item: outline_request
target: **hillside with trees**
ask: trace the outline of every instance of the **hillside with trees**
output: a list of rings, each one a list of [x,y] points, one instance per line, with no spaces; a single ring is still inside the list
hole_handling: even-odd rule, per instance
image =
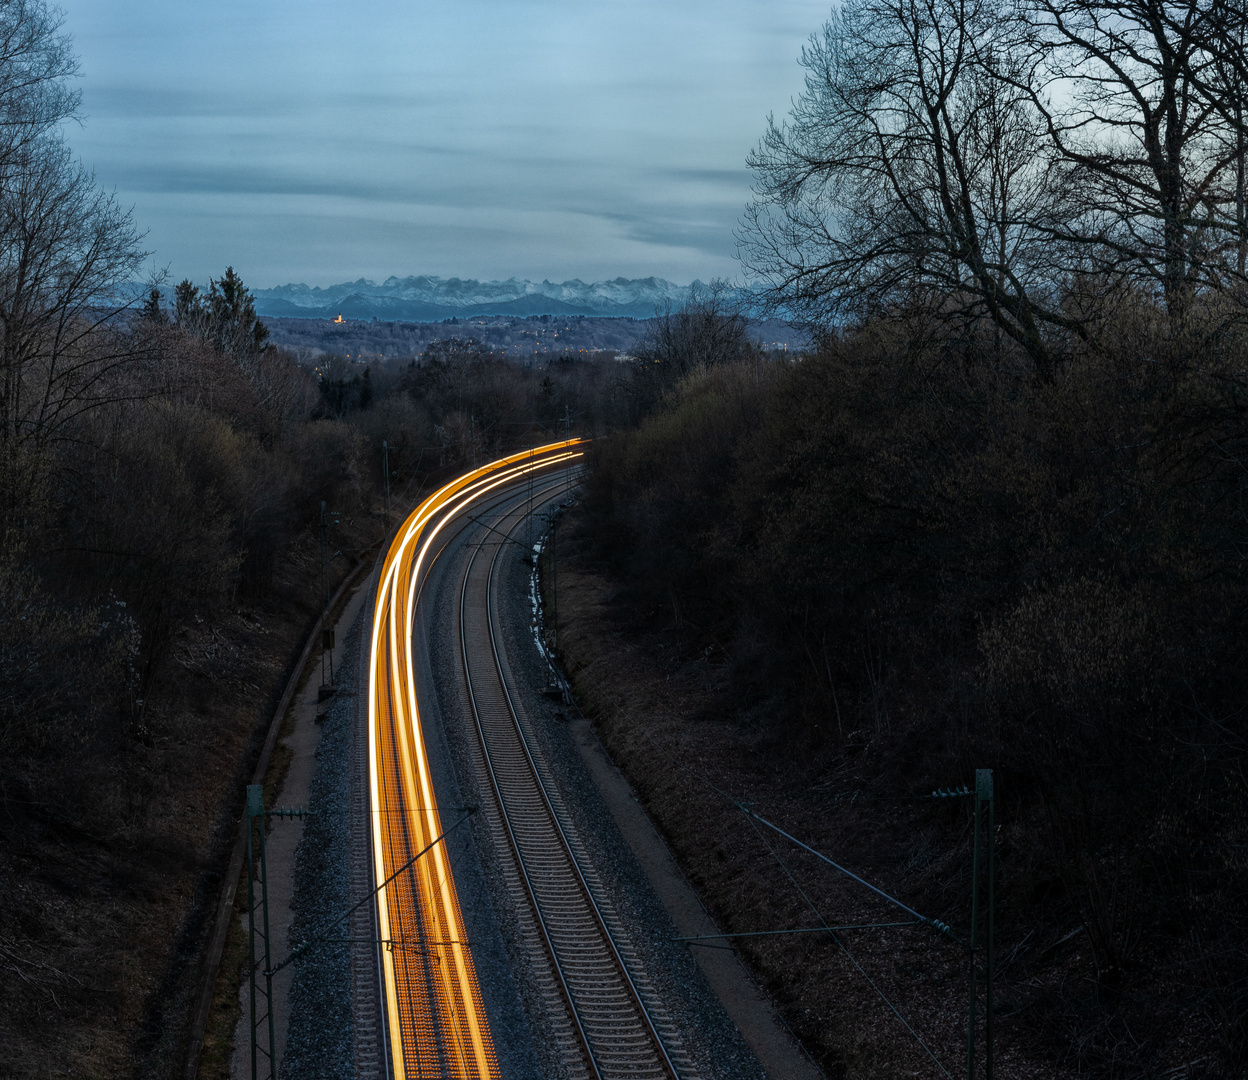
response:
[[[1246,649],[1245,478],[1248,390],[1245,11],[1231,4],[1026,0],[916,5],[847,0],[802,54],[807,86],[786,119],[773,119],[751,160],[757,186],[741,230],[742,260],[767,286],[772,307],[804,322],[818,345],[805,359],[777,363],[737,350],[730,312],[711,319],[727,343],[703,353],[669,348],[645,374],[654,390],[635,428],[600,443],[579,527],[584,617],[562,637],[573,676],[612,748],[726,929],[742,932],[851,919],[826,867],[797,861],[789,878],[728,798],[779,813],[806,839],[923,911],[963,929],[969,925],[969,817],[939,816],[916,799],[992,768],[997,776],[997,1076],[1240,1076],[1248,1059],[1248,895],[1244,890]],[[965,1067],[967,965],[882,931],[857,937],[749,939],[738,944],[830,1076],[908,1075],[933,1063],[861,977],[868,969],[949,1067]]]
[[[6,451],[5,543],[0,567],[0,819],[0,1056],[25,1077],[66,1066],[99,1076],[170,1075],[180,1069],[206,934],[241,803],[271,712],[326,596],[319,527],[322,505],[333,512],[327,576],[331,587],[361,560],[372,561],[392,522],[441,479],[516,447],[546,442],[569,421],[591,430],[623,400],[609,362],[574,361],[522,367],[474,347],[441,350],[387,372],[331,358],[317,374],[269,343],[246,286],[229,268],[204,289],[183,281],[171,309],[155,293],[139,311],[90,308],[67,319],[83,358],[81,382],[54,384],[53,342],[31,335],[32,357],[18,386],[27,401],[35,378],[55,417],[40,431],[23,416]],[[382,461],[391,469],[387,506]]]
[[[565,429],[597,436],[591,477],[560,541],[558,642],[581,701],[725,932],[807,928],[821,933],[738,940],[740,952],[829,1077],[909,1076],[965,1054],[967,959],[954,944],[888,928],[829,935],[818,920],[878,921],[879,913],[752,829],[746,803],[962,935],[968,923],[969,824],[965,804],[930,799],[990,767],[996,777],[998,1076],[1242,1077],[1248,1057],[1245,484],[1248,435],[1248,14],[1236,3],[1068,0],[846,0],[803,53],[807,88],[750,157],[757,188],[740,230],[741,255],[776,317],[800,322],[808,352],[761,350],[744,314],[715,286],[653,320],[619,363],[606,326],[499,319],[461,327],[257,319],[254,296],[235,272],[128,303],[145,258],[140,228],[74,157],[64,132],[79,111],[75,59],[58,17],[37,0],[0,4],[0,949],[0,1070],[14,1075],[169,1076],[178,1071],[210,908],[265,724],[324,599],[318,530],[322,502],[339,516],[330,540],[332,581],[375,552],[397,514],[451,473]],[[554,355],[557,326],[587,333],[576,354]],[[880,996],[913,1021],[917,1044]]]
[[[470,338],[485,351],[523,363],[540,364],[555,358],[610,358],[601,354],[630,355],[652,332],[655,320],[614,317],[560,317],[540,315],[523,318],[503,316],[453,317],[437,322],[388,322],[353,319],[336,320],[262,317],[273,342],[293,353],[304,363],[315,365],[321,356],[336,355],[365,364],[419,358],[436,342]],[[783,351],[807,346],[806,334],[779,319],[760,319],[749,322],[750,336],[765,349]]]
[[[0,5],[0,463],[0,1070],[5,1076],[178,1074],[208,925],[242,800],[268,720],[325,597],[318,525],[323,504],[336,514],[328,550],[330,586],[361,560],[371,560],[389,527],[381,460],[387,442],[393,510],[406,509],[438,479],[507,448],[545,440],[566,417],[587,429],[608,419],[621,392],[606,366],[588,361],[517,366],[474,346],[442,350],[389,371],[344,364],[317,372],[271,341],[249,290],[232,268],[202,287],[184,280],[168,305],[158,288],[137,305],[128,301],[145,257],[139,228],[74,157],[64,132],[79,110],[75,59],[57,14],[36,0]]]

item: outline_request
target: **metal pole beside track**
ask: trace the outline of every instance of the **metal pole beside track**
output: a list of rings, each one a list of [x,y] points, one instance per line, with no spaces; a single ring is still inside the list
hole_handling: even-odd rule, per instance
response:
[[[248,892],[249,981],[250,1010],[249,1015],[251,1079],[257,1080],[258,1073],[257,1062],[257,1046],[255,1038],[256,1018],[256,992],[255,973],[256,967],[255,944],[254,860],[253,847],[253,840],[255,813],[253,809],[253,785],[247,788],[247,852],[246,857]]]
[[[262,809],[259,825],[260,843],[261,891],[262,916],[264,940],[264,968],[268,1042],[268,1055],[271,1077],[276,1077],[277,1071],[275,1055],[276,1050],[273,1008],[271,941],[267,889],[266,824]],[[260,792],[261,805],[263,788]]]
[[[246,803],[248,823],[248,846],[247,859],[248,881],[249,971],[251,1053],[251,1080],[275,1077],[274,1054],[275,1047],[272,996],[270,933],[268,913],[265,820],[262,785],[247,786]],[[257,822],[260,832],[259,848],[260,928],[257,927],[256,867],[253,837]],[[257,935],[263,938],[263,989],[257,983]],[[256,1034],[261,1023],[265,1023],[268,1037],[267,1046],[261,1047]],[[263,997],[264,1016],[257,1018],[257,997]],[[261,1072],[259,1057],[263,1053],[267,1059],[268,1071]]]
[[[983,791],[987,806],[988,821],[987,832],[987,899],[986,986],[986,1080],[993,1080],[994,1072],[994,864],[995,835],[994,786],[992,769],[977,770],[977,796]]]
[[[985,990],[986,996],[985,1023],[985,1073],[988,1080],[993,1080],[994,1070],[994,924],[994,866],[995,826],[993,770],[978,768],[973,805],[973,843],[971,924],[969,941],[970,955],[970,979],[968,1008],[967,1061],[966,1070],[967,1080],[974,1080],[977,996],[977,979],[980,947],[978,942],[980,897],[985,868],[987,873],[985,962]],[[980,859],[985,841],[987,845],[986,856]],[[986,830],[982,827],[985,810],[987,814]]]
[[[391,513],[390,474],[388,463],[388,440],[383,440],[382,448],[383,464],[383,471],[385,498],[386,502],[385,523],[387,530],[389,529]]]

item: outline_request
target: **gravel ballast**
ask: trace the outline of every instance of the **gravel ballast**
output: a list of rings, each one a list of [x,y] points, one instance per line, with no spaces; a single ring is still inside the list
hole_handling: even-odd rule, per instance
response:
[[[608,899],[629,930],[631,940],[659,997],[680,1031],[682,1042],[700,1076],[740,1080],[762,1078],[765,1074],[703,978],[685,945],[674,941],[677,931],[615,823],[586,767],[569,728],[570,708],[541,695],[551,676],[533,636],[530,591],[530,567],[519,544],[503,552],[496,600],[502,629],[501,645],[514,698],[552,771]],[[430,584],[428,614],[435,685],[447,722],[446,738],[456,762],[456,770],[476,800],[489,797],[481,779],[472,774],[472,741],[475,737],[463,690],[463,677],[456,658],[458,587],[467,550],[462,542],[440,559],[445,577],[440,585]],[[496,904],[504,913],[512,902],[504,890],[497,862],[503,855],[501,840],[481,843]],[[532,962],[514,936],[504,933],[515,970],[522,972]],[[544,1016],[540,1001],[526,1000],[530,1024],[539,1032],[555,1018]],[[561,1076],[562,1063],[547,1052],[540,1076]],[[555,509],[555,503],[535,508],[539,514]],[[477,539],[480,529],[465,532],[465,539]],[[547,1050],[548,1040],[538,1039],[539,1048]]]
[[[534,638],[530,590],[531,565],[518,545],[502,553],[497,598],[502,634],[500,645],[517,705],[554,776],[607,899],[622,920],[656,994],[676,1026],[697,1074],[707,1080],[763,1080],[765,1073],[711,991],[642,869],[618,828],[579,751],[570,725],[573,709],[542,696],[551,674]],[[448,837],[447,848],[503,1077],[540,1080],[565,1075],[550,1032],[558,1020],[530,989],[534,956],[515,931],[514,897],[505,889],[500,860],[510,856],[501,837],[488,836],[480,814]],[[472,524],[448,545],[429,574],[417,620],[417,642],[427,643],[415,659],[424,734],[444,826],[454,823],[461,807],[490,797],[473,763],[473,728],[457,654],[459,589],[470,543],[484,531]],[[297,855],[294,940],[312,935],[348,907],[348,817],[337,809],[347,806],[349,750],[360,678],[357,642],[366,617],[352,625],[347,653],[351,660],[338,679],[341,689],[326,711],[310,805],[320,812],[310,819]],[[325,943],[296,963],[284,1075],[314,1078],[352,1076],[354,1053],[349,945]]]
[[[346,660],[335,681],[340,688],[325,711],[308,808],[315,812],[305,820],[304,833],[296,853],[294,916],[290,946],[324,932],[339,939],[347,936],[343,928],[330,925],[348,909],[348,761],[359,681],[359,638],[368,612],[364,606],[347,634],[343,654]],[[354,1039],[351,996],[350,947],[344,941],[316,945],[296,962],[290,997],[289,1030],[282,1074],[312,1080],[353,1077]]]

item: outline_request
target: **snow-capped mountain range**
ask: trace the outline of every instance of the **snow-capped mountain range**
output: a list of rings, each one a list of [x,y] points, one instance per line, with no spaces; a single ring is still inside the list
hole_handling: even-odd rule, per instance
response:
[[[297,283],[253,291],[259,316],[280,317],[371,319],[394,321],[435,321],[448,318],[493,315],[548,315],[623,316],[649,319],[669,305],[677,307],[686,299],[692,286],[680,286],[661,278],[625,279],[586,283],[576,279],[560,283],[512,279],[486,282],[421,275],[402,278],[392,276],[380,284],[364,279],[322,288]]]

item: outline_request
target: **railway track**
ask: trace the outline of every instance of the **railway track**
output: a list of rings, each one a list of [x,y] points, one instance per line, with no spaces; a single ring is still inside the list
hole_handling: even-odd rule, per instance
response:
[[[646,973],[544,756],[543,743],[509,681],[506,655],[500,645],[498,592],[503,551],[516,551],[516,534],[532,510],[555,500],[579,467],[580,443],[573,440],[494,462],[453,481],[425,500],[401,527],[380,572],[368,658],[367,771],[370,865],[358,884],[376,883],[377,981],[380,1014],[375,1045],[382,1054],[363,1063],[368,1074],[405,1080],[457,1078],[496,1079],[500,1070],[442,834],[455,823],[442,819],[424,741],[413,659],[415,612],[429,572],[456,533],[467,546],[461,569],[447,584],[459,591],[453,617],[466,696],[463,736],[481,803],[478,820],[493,847],[526,971],[526,990],[540,1002],[534,1021],[559,1074],[580,1080],[699,1080],[671,1019]]]
[[[521,938],[541,957],[537,967],[548,1014],[564,1017],[550,1034],[570,1076],[607,1080],[694,1080],[695,1074],[676,1030],[647,978],[573,823],[522,706],[510,689],[500,645],[497,596],[500,559],[533,503],[531,492],[522,504],[504,508],[472,546],[463,575],[459,602],[460,660],[477,736],[477,763],[493,796],[492,805],[483,808],[488,826],[505,848],[503,875],[516,909],[522,912]],[[550,499],[544,491],[537,501]]]
[[[506,458],[466,474],[430,495],[403,523],[384,561],[377,589],[368,661],[367,719],[371,878],[376,887],[375,904],[382,1034],[387,1074],[403,1080],[495,1079],[500,1072],[443,835],[457,822],[444,822],[432,781],[414,672],[413,625],[417,602],[442,531],[533,473],[580,457],[575,440]]]

